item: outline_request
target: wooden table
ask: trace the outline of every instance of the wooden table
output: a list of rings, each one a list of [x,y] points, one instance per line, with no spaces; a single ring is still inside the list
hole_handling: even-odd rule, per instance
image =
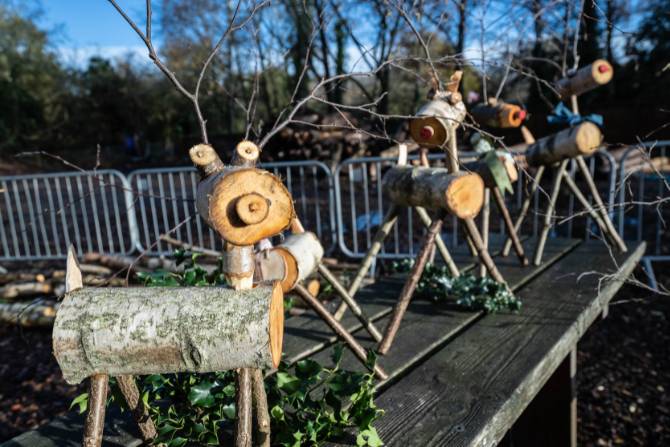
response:
[[[577,342],[603,311],[644,253],[644,243],[629,247],[629,253],[612,256],[602,242],[553,239],[547,243],[544,263],[538,267],[520,267],[515,257],[495,259],[501,271],[524,304],[518,314],[503,313],[487,315],[438,307],[428,301],[416,299],[411,303],[390,353],[379,360],[390,378],[378,384],[377,404],[386,414],[375,424],[380,435],[387,446],[489,446],[511,444],[518,446],[570,446],[576,444],[576,397],[574,385]],[[292,362],[308,356],[328,364],[332,344],[337,340],[319,318],[310,313],[286,320],[285,357]],[[6,442],[2,447],[29,446],[42,447],[79,445],[81,423],[79,418],[70,416]],[[385,325],[404,278],[389,278],[364,288],[357,297],[365,311],[381,328]],[[121,417],[106,426],[110,437],[107,445],[140,445],[130,434],[132,424]],[[371,347],[375,344],[349,312],[342,321],[364,345]],[[347,351],[342,366],[351,369],[363,368],[357,359]],[[475,268],[465,253],[453,256],[463,270]]]

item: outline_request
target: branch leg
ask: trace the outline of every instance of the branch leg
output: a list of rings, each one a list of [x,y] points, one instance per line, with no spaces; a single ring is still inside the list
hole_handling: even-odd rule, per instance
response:
[[[528,194],[524,199],[520,212],[514,225],[514,231],[518,234],[529,210],[532,199],[540,184],[541,179],[545,170],[545,166],[540,166],[538,168],[530,190]],[[511,250],[513,242],[511,238],[508,237],[501,252],[502,256],[507,256]]]
[[[85,421],[83,443],[83,447],[99,447],[102,445],[106,404],[108,389],[108,375],[104,374],[99,374],[90,377],[88,409]]]
[[[348,291],[349,296],[354,297],[368,271],[375,257],[381,249],[384,241],[390,232],[397,219],[398,211],[398,207],[393,204],[385,216],[382,224],[374,237],[372,245],[361,262],[360,266],[354,278],[349,286]],[[341,302],[334,315],[336,320],[340,321],[347,307],[346,302]]]
[[[264,378],[261,369],[254,368],[252,371],[252,394],[253,406],[257,423],[257,437],[255,445],[259,447],[270,447],[271,435],[271,424],[266,393],[264,385]]]
[[[319,273],[332,285],[335,290],[341,297],[357,318],[377,343],[383,337],[376,327],[364,314],[357,302],[349,294],[339,281],[326,266],[321,263],[318,266]]]
[[[601,198],[597,188],[584,159],[581,156],[576,158],[577,160],[577,164],[584,178],[597,205],[597,209],[600,213],[607,232],[612,241],[616,244],[620,252],[626,252],[627,248],[624,242],[616,230],[611,220],[606,207]]]
[[[236,398],[237,418],[237,424],[235,436],[235,447],[251,447],[252,443],[252,368],[240,368],[237,373],[237,394]]]
[[[134,377],[129,375],[123,375],[116,378],[120,390],[124,397],[134,419],[138,427],[143,441],[148,442],[154,439],[157,435],[156,428],[147,408],[144,403],[140,398],[140,394],[137,386]]]
[[[460,275],[458,268],[452,258],[440,234],[436,234],[435,243],[439,252],[445,263],[449,269],[452,276],[456,277]],[[415,207],[415,211],[416,211],[425,227],[429,228],[432,222],[430,217],[424,208],[420,207]]]
[[[294,291],[304,299],[307,304],[311,306],[314,310],[349,347],[358,358],[364,363],[367,361],[367,354],[365,350],[341,324],[323,305],[323,304],[310,294],[308,290],[303,286],[299,284],[295,286]],[[375,365],[374,372],[379,379],[384,380],[388,377],[384,371],[379,365]]]
[[[484,201],[481,213],[481,233],[483,245],[486,250],[488,250],[489,242],[489,234],[490,212],[490,189],[485,187],[484,194]],[[480,265],[480,269],[479,274],[481,278],[485,277],[487,271],[486,266],[482,263]]]
[[[582,193],[579,189],[575,182],[566,170],[564,173],[564,179],[573,194],[596,223],[602,232],[604,236],[608,238],[612,242],[611,238],[599,213],[595,210]]]
[[[383,355],[387,353],[391,346],[398,330],[402,319],[423,272],[429,256],[430,248],[433,244],[436,236],[439,232],[443,223],[443,219],[434,219],[429,228],[415,262],[402,290],[393,311],[392,317],[386,328],[384,337],[378,348],[378,352]]]
[[[506,227],[508,236],[512,241],[516,252],[522,266],[527,266],[529,262],[525,255],[523,247],[516,231],[515,230],[509,211],[505,203],[503,195],[498,187],[494,187],[492,190],[494,199],[501,214]]]
[[[563,173],[566,169],[570,159],[566,159],[561,162],[556,173],[553,184],[549,203],[548,203],[544,219],[543,227],[538,241],[534,255],[534,265],[540,265],[547,237],[550,230],[556,203],[560,190],[561,182],[563,178]]]
[[[483,242],[476,225],[473,219],[465,219],[464,221],[466,229],[477,249],[479,259],[486,267],[490,276],[496,281],[505,284],[507,283],[498,270]]]

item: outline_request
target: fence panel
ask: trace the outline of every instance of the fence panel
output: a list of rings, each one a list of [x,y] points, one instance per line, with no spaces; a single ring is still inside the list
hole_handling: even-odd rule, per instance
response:
[[[215,233],[204,223],[195,210],[195,197],[198,179],[196,169],[188,167],[147,169],[133,171],[129,176],[129,181],[136,194],[134,205],[138,226],[139,239],[138,250],[145,250],[153,254],[162,254],[170,252],[170,247],[159,239],[161,235],[172,231],[173,237],[191,244],[216,250],[222,249],[222,242]],[[306,229],[313,231],[318,235],[328,253],[334,249],[336,236],[333,182],[329,169],[322,163],[315,161],[298,161],[260,164],[261,167],[281,177],[293,197],[296,211]]]
[[[40,260],[64,258],[71,242],[80,252],[95,251],[113,254],[129,254],[134,248],[133,240],[136,236],[136,226],[133,212],[128,212],[131,195],[130,187],[126,179],[120,172],[114,170],[13,176],[0,176],[0,217],[2,221],[0,228],[1,260]]]

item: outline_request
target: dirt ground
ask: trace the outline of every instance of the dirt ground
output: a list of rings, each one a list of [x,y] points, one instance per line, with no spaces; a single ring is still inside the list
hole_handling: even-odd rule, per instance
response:
[[[646,290],[626,285],[614,299],[607,319],[596,322],[580,343],[578,360],[579,434],[580,446],[669,446],[670,440],[670,297],[655,295]],[[24,431],[48,422],[52,418],[66,412],[71,401],[81,390],[65,384],[51,353],[50,331],[21,330],[16,328],[0,328],[0,443]]]

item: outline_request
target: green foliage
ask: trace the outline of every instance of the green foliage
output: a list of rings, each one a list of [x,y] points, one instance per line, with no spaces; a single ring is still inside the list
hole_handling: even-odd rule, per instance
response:
[[[499,283],[488,277],[483,278],[469,274],[463,274],[455,278],[451,276],[446,266],[433,265],[428,263],[420,279],[415,294],[427,298],[437,303],[453,303],[460,307],[470,310],[484,311],[490,313],[506,310],[513,311],[519,311],[521,307],[521,301],[503,284]],[[410,270],[414,262],[413,260],[405,260],[394,263],[392,267],[395,271],[406,272]]]
[[[297,362],[290,373],[285,365],[281,365],[278,371],[266,384],[272,421],[272,427],[275,443],[288,447],[296,447],[302,445],[318,445],[342,436],[347,429],[356,429],[358,446],[375,446],[383,445],[372,423],[384,412],[375,406],[373,389],[374,379],[372,373],[359,373],[340,369],[340,362],[342,355],[342,346],[338,345],[332,355],[333,367],[327,369],[312,359],[307,359]],[[374,365],[375,360],[374,355],[369,355],[368,366]]]
[[[334,440],[350,429],[356,433],[358,445],[375,447],[383,445],[372,423],[383,413],[374,403],[374,378],[372,373],[361,373],[340,369],[343,347],[337,345],[332,356],[333,367],[327,368],[313,360],[305,359],[291,366],[282,362],[276,373],[266,379],[265,384],[271,416],[273,445],[296,447],[306,445],[313,446]],[[216,373],[151,375],[143,378],[140,385],[142,399],[148,407],[157,427],[158,437],[156,441],[170,447],[179,447],[187,445],[219,445],[225,432],[233,432],[236,415],[235,399],[236,385],[234,371]],[[185,264],[183,274],[160,271],[137,274],[146,286],[204,286],[226,284],[220,267],[210,274],[197,263],[198,255],[179,250],[174,253],[177,264]],[[109,401],[124,408],[124,402],[113,378],[110,382],[111,395]],[[77,407],[80,413],[86,410],[89,394],[85,393],[76,397],[69,408]],[[371,371],[376,359],[371,352],[367,361]]]

